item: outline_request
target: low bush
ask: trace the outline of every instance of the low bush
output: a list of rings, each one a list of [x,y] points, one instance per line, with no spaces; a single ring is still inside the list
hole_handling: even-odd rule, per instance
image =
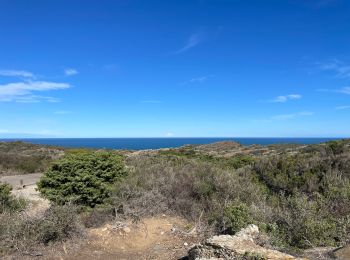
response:
[[[52,164],[51,168],[45,173],[38,183],[38,187],[40,191],[45,197],[54,202],[60,204],[64,204],[68,202],[72,202],[76,204],[91,207],[101,204],[106,203],[110,195],[114,183],[123,178],[126,174],[122,157],[112,152],[100,151],[82,151],[84,152],[71,153],[67,154],[62,158]]]
[[[225,224],[225,230],[223,231],[233,234],[241,230],[241,229],[246,227],[253,222],[253,220],[251,216],[249,207],[243,203],[234,203],[234,202],[224,208],[224,216],[223,220]]]
[[[8,213],[0,214],[0,253],[7,253],[19,250],[23,250],[27,251],[31,249],[42,245],[46,245],[52,242],[61,241],[83,234],[79,221],[77,212],[75,207],[71,205],[66,205],[62,206],[53,206],[45,212],[44,216],[33,218],[22,214],[12,213]]]
[[[101,207],[89,208],[84,210],[80,215],[83,225],[88,228],[95,227],[99,227],[106,223],[114,220],[116,216],[115,208],[109,205],[105,205]]]
[[[16,198],[11,194],[12,187],[8,184],[1,184],[0,182],[0,214],[5,212],[8,211],[16,211],[20,210],[24,208],[26,204],[25,200]]]

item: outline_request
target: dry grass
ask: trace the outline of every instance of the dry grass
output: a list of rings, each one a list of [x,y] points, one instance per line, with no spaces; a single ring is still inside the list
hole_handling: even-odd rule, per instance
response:
[[[119,212],[137,219],[145,216],[166,213],[178,214],[192,221],[201,220],[202,226],[220,233],[236,229],[250,221],[258,225],[272,237],[271,241],[275,246],[303,248],[319,246],[332,246],[341,245],[349,241],[350,225],[350,156],[349,141],[338,141],[320,145],[306,146],[296,146],[294,151],[292,146],[278,147],[279,151],[267,156],[254,156],[254,161],[240,168],[230,167],[227,161],[236,158],[221,157],[214,158],[200,155],[190,147],[162,151],[157,154],[139,153],[128,158],[127,164],[130,170],[129,176],[117,186],[114,198],[115,207]]]
[[[23,252],[27,252],[41,246],[50,244],[51,243],[68,239],[78,235],[82,235],[82,231],[77,211],[75,207],[71,205],[66,205],[64,206],[54,206],[47,210],[43,216],[34,217],[34,218],[18,212],[14,213],[4,213],[0,215],[0,254],[6,254],[17,251]]]

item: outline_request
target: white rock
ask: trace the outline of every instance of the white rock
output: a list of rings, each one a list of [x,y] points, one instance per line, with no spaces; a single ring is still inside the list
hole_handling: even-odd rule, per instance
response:
[[[132,230],[128,227],[124,227],[123,230],[125,233],[130,233],[131,231]]]

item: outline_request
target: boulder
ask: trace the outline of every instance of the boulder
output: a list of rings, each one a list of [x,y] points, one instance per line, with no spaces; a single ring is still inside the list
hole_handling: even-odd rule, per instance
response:
[[[281,260],[304,259],[302,258],[297,258],[291,255],[286,254],[276,250],[266,248],[257,244],[255,241],[259,236],[259,228],[255,225],[249,225],[247,228],[243,229],[234,235],[224,235],[214,236],[206,240],[204,244],[200,244],[196,245],[189,250],[189,260],[204,260],[211,259],[209,260],[233,259],[248,260],[252,259],[257,260]]]

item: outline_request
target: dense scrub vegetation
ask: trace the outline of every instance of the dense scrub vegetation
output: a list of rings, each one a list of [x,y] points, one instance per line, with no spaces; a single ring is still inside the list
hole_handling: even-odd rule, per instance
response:
[[[83,233],[82,222],[87,226],[91,226],[109,220],[112,213],[107,202],[112,190],[115,189],[115,182],[124,177],[126,173],[122,157],[114,152],[82,150],[78,149],[68,151],[65,156],[52,163],[49,169],[41,179],[38,186],[43,195],[52,201],[52,205],[43,215],[29,216],[24,213],[25,202],[21,199],[15,199],[11,194],[11,187],[7,184],[0,184],[0,254],[16,251],[20,251],[35,250],[35,248],[58,241],[63,241],[74,237]],[[102,204],[106,204],[95,210],[85,210],[89,207],[94,207]]]
[[[23,251],[56,241],[61,241],[74,236],[78,233],[82,233],[79,217],[75,207],[73,205],[57,206],[53,206],[46,211],[44,215],[35,217],[31,217],[23,213],[27,204],[25,200],[20,198],[15,198],[11,193],[12,186],[5,184],[0,184],[0,255],[18,250]]]
[[[50,147],[46,147],[22,142],[0,142],[0,175],[19,174],[31,173],[38,172],[42,172],[46,170],[49,166],[52,161],[63,155],[63,150],[59,148]]]
[[[80,232],[80,220],[88,227],[100,225],[117,217],[131,217],[137,220],[144,216],[156,215],[164,213],[180,215],[195,223],[197,231],[232,234],[251,223],[256,224],[269,235],[271,244],[276,247],[286,249],[297,248],[301,249],[320,246],[338,246],[350,242],[350,139],[317,145],[299,146],[280,146],[276,145],[266,148],[249,148],[225,143],[225,151],[220,151],[220,145],[215,144],[215,153],[210,152],[210,145],[204,148],[188,146],[184,148],[145,152],[130,153],[123,157],[114,152],[100,151],[71,151],[53,163],[38,185],[41,193],[56,204],[45,215],[38,219],[30,220],[7,210],[0,214],[0,249],[5,247],[5,241],[11,241],[10,246],[20,248],[32,243],[43,244],[68,238]],[[0,197],[8,198],[10,187],[4,186],[0,192]],[[73,203],[84,207],[77,210]]]
[[[168,211],[196,221],[201,220],[216,232],[233,233],[249,223],[256,223],[271,236],[271,244],[281,247],[307,248],[317,246],[333,246],[343,244],[350,240],[350,154],[349,141],[334,141],[327,144],[298,147],[298,152],[280,149],[272,155],[255,157],[251,160],[243,160],[242,167],[233,167],[228,163],[232,158],[222,158],[198,154],[197,150],[190,152],[190,148],[164,151],[154,155],[131,156],[127,162],[132,172],[118,187],[115,196],[116,207],[122,208],[124,213],[133,216],[156,214]],[[242,158],[237,156],[235,160]]]
[[[58,204],[64,204],[68,202],[80,205],[92,207],[100,204],[104,204],[110,196],[114,183],[122,178],[126,175],[123,162],[122,157],[113,152],[99,151],[94,152],[84,151],[67,153],[63,158],[62,158],[53,163],[48,171],[43,176],[38,184],[38,188],[43,195],[50,200]]]

